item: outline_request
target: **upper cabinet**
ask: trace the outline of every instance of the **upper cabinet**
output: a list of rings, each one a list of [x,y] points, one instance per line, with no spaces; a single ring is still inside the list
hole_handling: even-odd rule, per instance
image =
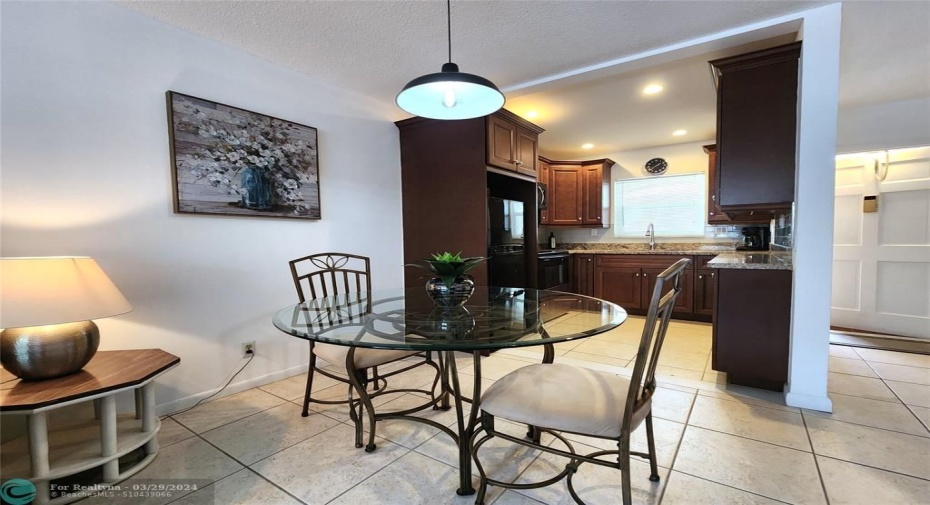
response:
[[[798,67],[801,43],[797,42],[738,56],[711,61],[718,87],[717,100],[716,188],[709,192],[715,199],[709,207],[708,214],[716,209],[729,214],[733,211],[755,211],[788,208],[794,200],[795,160],[796,152]]]
[[[609,213],[604,210],[610,208],[609,194],[610,170],[614,163],[611,159],[602,159],[586,161],[551,161],[543,159],[539,160],[548,166],[549,177],[547,182],[548,190],[548,207],[545,212],[546,222],[549,226],[603,226],[609,224]]]
[[[538,141],[538,135],[544,131],[537,126],[502,108],[501,110],[487,117],[487,165],[515,172],[533,177],[537,177]]]

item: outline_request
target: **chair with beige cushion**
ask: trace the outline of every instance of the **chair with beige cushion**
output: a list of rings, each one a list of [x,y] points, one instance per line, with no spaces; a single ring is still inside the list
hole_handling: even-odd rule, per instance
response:
[[[482,504],[489,484],[510,489],[525,489],[548,486],[565,478],[569,492],[576,503],[583,503],[572,486],[572,476],[584,461],[621,470],[622,504],[631,504],[630,454],[649,460],[651,471],[650,480],[656,483],[659,479],[657,468],[651,411],[652,397],[656,387],[655,370],[675,301],[681,290],[682,273],[689,263],[689,259],[681,259],[658,276],[656,281],[631,378],[565,364],[537,364],[521,368],[506,375],[489,387],[480,402],[480,421],[471,440],[473,457],[481,479],[475,504]],[[538,483],[516,484],[494,480],[488,477],[480,462],[479,451],[482,444],[496,437],[570,459],[564,470],[550,479]],[[583,455],[576,452],[563,433],[567,433],[617,441],[618,450],[599,451]],[[497,417],[532,427],[526,438],[520,438],[496,431],[494,422]],[[630,448],[630,435],[641,423],[646,425],[648,453],[632,452]],[[559,439],[550,446],[540,443],[540,433],[547,433]]]
[[[439,380],[439,368],[428,352],[385,350],[357,348],[354,355],[354,364],[360,381],[367,387],[372,387],[371,397],[387,394],[414,392],[429,395],[434,404],[437,400],[434,392]],[[368,257],[343,253],[320,253],[299,258],[288,262],[300,303],[340,295],[365,294],[371,292],[370,261]],[[309,403],[330,404],[349,404],[351,416],[356,426],[356,447],[362,447],[362,432],[363,404],[353,399],[351,385],[348,377],[316,366],[318,357],[348,373],[346,360],[350,347],[341,345],[329,344],[310,340],[308,375],[303,405],[302,416],[309,416]],[[403,389],[387,389],[387,379],[391,377],[424,365],[434,367],[436,374],[430,389],[407,388]],[[349,385],[349,394],[347,400],[325,400],[312,398],[313,379],[316,373]],[[380,373],[378,367],[400,361],[412,357],[422,358],[394,369],[387,373]],[[373,438],[376,426],[371,426],[370,430]]]

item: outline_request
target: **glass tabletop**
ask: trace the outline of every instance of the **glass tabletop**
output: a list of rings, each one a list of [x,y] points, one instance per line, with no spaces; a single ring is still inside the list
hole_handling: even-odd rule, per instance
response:
[[[609,331],[623,323],[628,315],[623,308],[610,302],[572,293],[524,288],[478,287],[463,307],[448,309],[436,307],[423,288],[413,288],[348,294],[315,299],[282,309],[275,314],[273,322],[278,329],[295,337],[334,344],[370,348],[404,350],[476,350],[539,345],[581,338]]]

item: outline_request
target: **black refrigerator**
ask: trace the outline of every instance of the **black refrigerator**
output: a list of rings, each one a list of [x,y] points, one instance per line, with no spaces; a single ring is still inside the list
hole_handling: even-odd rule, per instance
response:
[[[489,285],[497,287],[526,287],[526,253],[524,240],[525,234],[524,226],[525,220],[523,202],[491,197],[488,201],[488,253]]]

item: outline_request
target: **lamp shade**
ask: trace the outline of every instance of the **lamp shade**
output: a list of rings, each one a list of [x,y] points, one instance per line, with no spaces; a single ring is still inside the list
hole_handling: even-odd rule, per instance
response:
[[[505,97],[490,80],[476,75],[460,72],[454,63],[445,63],[441,72],[421,76],[409,82],[396,97],[396,102],[399,107],[412,114],[422,117],[444,120],[466,119],[485,116],[498,110],[505,104]]]
[[[133,308],[95,261],[88,257],[33,257],[29,258],[0,258],[0,328],[17,328],[83,321],[113,316],[130,312]]]

